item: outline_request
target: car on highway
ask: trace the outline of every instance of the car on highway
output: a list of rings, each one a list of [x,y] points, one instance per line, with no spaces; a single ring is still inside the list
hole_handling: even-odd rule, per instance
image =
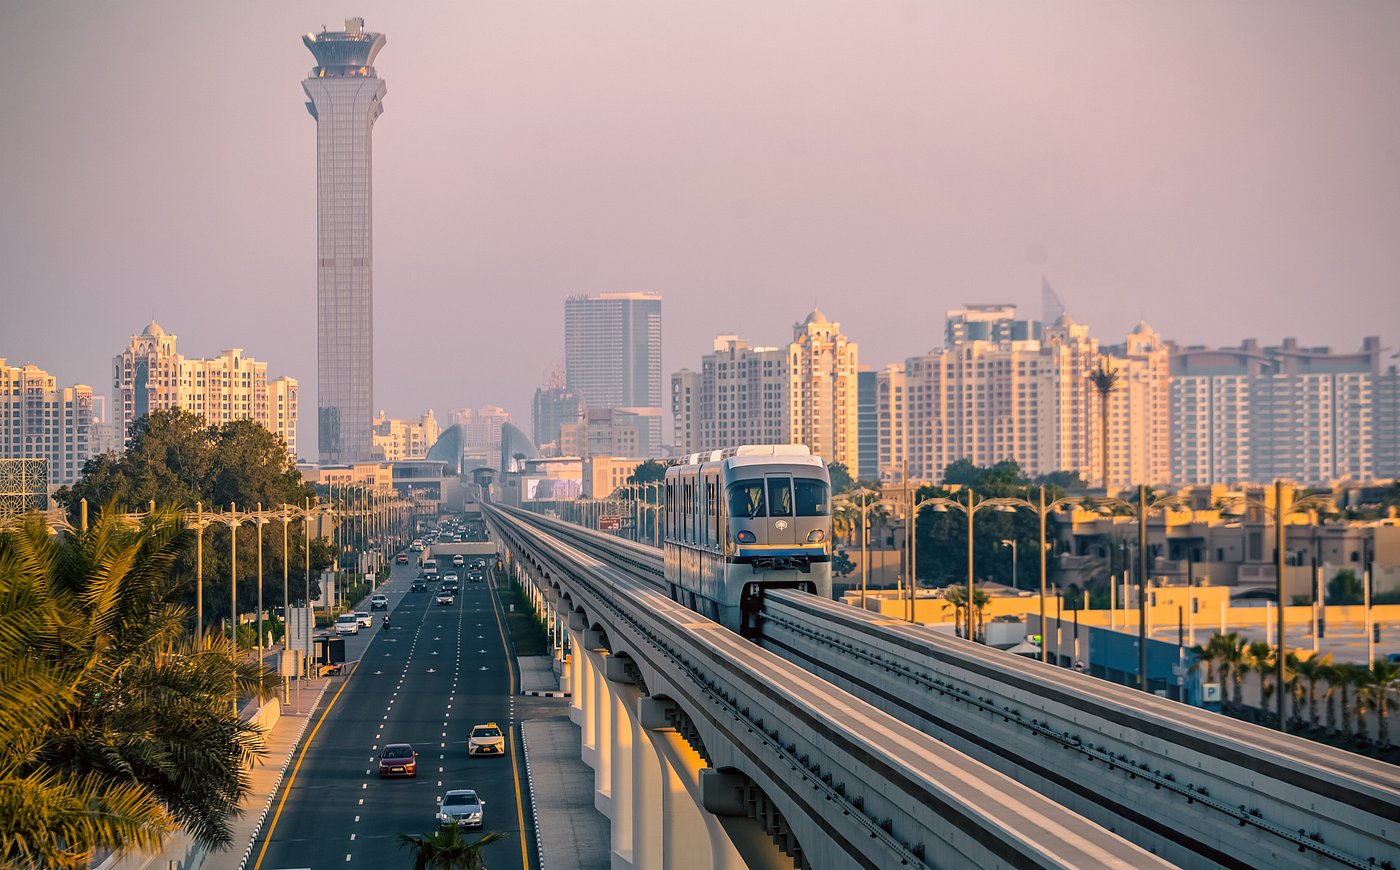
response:
[[[410,591],[413,592],[426,592],[428,587],[426,582],[422,579],[418,579],[411,584]]]
[[[371,611],[378,610],[387,610],[388,606],[387,596],[381,593],[377,593],[371,596],[370,603],[370,607]]]
[[[468,582],[481,582],[484,580],[484,576],[482,572],[477,570],[468,571]]]
[[[373,618],[370,612],[360,611],[355,613],[356,618],[360,627],[369,628],[373,628]]]
[[[465,561],[464,557],[460,554],[455,554],[452,558],[452,563],[454,567],[460,567],[464,565]]]
[[[443,575],[443,580],[446,582],[451,582],[456,583],[459,579],[459,575],[455,572],[450,572]]]
[[[336,621],[335,626],[335,631],[337,635],[350,634],[359,634],[360,624],[356,613],[347,613],[339,616]]]
[[[378,756],[378,773],[381,778],[400,776],[416,778],[416,760],[418,753],[414,751],[411,745],[406,743],[387,744]]]
[[[455,601],[454,595],[450,592],[444,590],[439,592],[435,598],[435,604],[445,606],[453,605]]]
[[[442,586],[442,591],[455,595],[460,593],[460,589],[459,585],[455,580],[450,582],[445,582]]]
[[[460,828],[479,828],[483,826],[484,802],[473,789],[450,790],[444,794],[438,808],[437,819],[441,826],[448,827],[455,825]]]
[[[407,552],[401,552],[396,557],[396,563],[401,564],[407,564],[409,560]]]
[[[468,755],[504,755],[505,743],[503,732],[495,722],[474,725],[470,733],[468,745]]]

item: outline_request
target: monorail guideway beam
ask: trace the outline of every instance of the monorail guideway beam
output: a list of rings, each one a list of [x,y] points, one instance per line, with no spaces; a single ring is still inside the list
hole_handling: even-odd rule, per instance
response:
[[[487,511],[498,540],[516,550],[530,581],[556,586],[561,618],[567,601],[571,716],[581,727],[584,757],[595,770],[595,804],[610,817],[615,866],[815,867],[958,866],[1167,866],[1165,862],[783,661],[593,558],[493,509]]]

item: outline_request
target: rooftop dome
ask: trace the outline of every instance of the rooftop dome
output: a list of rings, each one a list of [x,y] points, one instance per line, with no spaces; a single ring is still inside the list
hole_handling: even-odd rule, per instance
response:
[[[828,318],[821,312],[819,308],[814,308],[803,322],[803,325],[816,324],[824,324],[829,323]]]
[[[154,337],[164,336],[166,333],[156,321],[152,320],[145,328],[142,333],[142,335]]]

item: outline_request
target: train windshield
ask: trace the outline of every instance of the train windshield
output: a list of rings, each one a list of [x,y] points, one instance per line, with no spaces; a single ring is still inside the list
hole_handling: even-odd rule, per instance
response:
[[[730,517],[741,518],[751,518],[762,517],[766,515],[766,508],[764,490],[764,481],[760,479],[738,481],[731,485],[729,490],[730,508]]]
[[[818,480],[798,478],[794,480],[796,499],[797,517],[821,517],[830,515],[829,494],[829,488],[825,482]]]
[[[767,477],[769,509],[769,517],[788,517],[793,515],[791,478],[785,477]]]

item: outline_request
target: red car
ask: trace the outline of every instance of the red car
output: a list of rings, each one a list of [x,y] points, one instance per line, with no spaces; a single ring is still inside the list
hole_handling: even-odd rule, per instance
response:
[[[410,744],[387,744],[378,757],[379,764],[378,771],[380,778],[395,776],[403,776],[416,778],[416,759],[418,754],[412,748]]]

